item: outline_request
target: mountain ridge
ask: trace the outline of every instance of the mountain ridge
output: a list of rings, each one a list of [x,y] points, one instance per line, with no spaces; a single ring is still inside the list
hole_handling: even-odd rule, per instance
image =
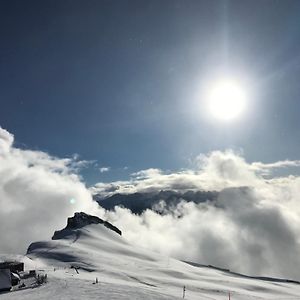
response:
[[[142,214],[145,210],[150,209],[162,214],[167,211],[178,205],[181,201],[192,202],[197,203],[195,204],[203,203],[207,201],[213,202],[217,199],[219,192],[215,191],[194,191],[192,190],[181,192],[169,190],[162,190],[155,192],[140,192],[132,193],[128,194],[118,193],[108,196],[104,196],[101,194],[94,194],[93,198],[99,205],[107,210],[113,210],[116,206],[120,206],[129,209],[136,214]]]

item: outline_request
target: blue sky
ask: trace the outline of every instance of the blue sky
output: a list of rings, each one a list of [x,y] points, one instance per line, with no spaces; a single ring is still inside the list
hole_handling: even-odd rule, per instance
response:
[[[90,184],[100,181],[107,181],[124,178],[139,169],[158,168],[169,170],[191,167],[190,161],[200,153],[206,153],[213,150],[242,149],[247,160],[269,162],[287,159],[299,159],[300,140],[299,136],[300,54],[300,1],[87,1],[0,1],[0,125],[15,135],[16,145],[23,148],[39,149],[60,157],[67,157],[77,152],[83,160],[96,160],[98,164],[82,171],[84,178]],[[244,79],[249,92],[248,109],[238,121],[224,124],[208,117],[201,98],[203,83],[221,74]],[[102,173],[97,169],[108,166],[111,171]]]

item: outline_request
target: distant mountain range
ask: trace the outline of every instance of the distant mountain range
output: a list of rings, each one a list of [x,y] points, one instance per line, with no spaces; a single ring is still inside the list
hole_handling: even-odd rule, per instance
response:
[[[146,209],[150,209],[162,214],[166,213],[173,207],[175,207],[182,201],[198,203],[203,203],[207,201],[214,202],[217,198],[219,193],[215,191],[189,191],[181,193],[175,191],[165,190],[167,191],[162,191],[147,193],[119,194],[119,193],[106,197],[96,193],[93,197],[95,201],[97,201],[99,205],[108,210],[113,210],[117,206],[124,207],[129,209],[136,214],[140,214],[146,210]]]

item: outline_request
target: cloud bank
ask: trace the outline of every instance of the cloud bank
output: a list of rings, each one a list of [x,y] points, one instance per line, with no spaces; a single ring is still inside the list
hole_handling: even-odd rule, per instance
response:
[[[53,231],[66,225],[66,218],[71,215],[76,211],[87,211],[91,212],[96,210],[95,204],[92,200],[89,192],[76,174],[76,170],[87,163],[83,161],[78,161],[76,157],[64,159],[60,159],[43,152],[18,149],[13,146],[14,136],[0,127],[0,244],[0,252],[5,253],[24,253],[27,247],[32,241],[51,238]]]
[[[298,268],[300,261],[300,207],[299,202],[300,178],[295,176],[270,179],[265,179],[263,175],[271,173],[273,168],[295,166],[299,162],[285,161],[272,164],[254,163],[250,164],[246,162],[242,156],[231,151],[222,152],[215,151],[206,156],[202,155],[197,158],[197,170],[187,170],[168,174],[156,169],[146,170],[133,174],[131,180],[106,184],[97,184],[94,191],[110,195],[117,192],[127,193],[165,189],[184,191],[191,189],[218,190],[219,194],[217,201],[198,204],[182,201],[179,205],[162,215],[158,214],[151,210],[147,210],[140,216],[132,214],[130,210],[116,206],[115,211],[106,211],[104,217],[123,229],[124,235],[130,242],[178,258],[228,268],[237,272],[242,272],[253,275],[266,275],[300,279],[300,272]]]
[[[195,161],[195,169],[170,173],[157,169],[142,170],[133,174],[130,180],[108,183],[100,183],[88,190],[76,172],[87,162],[79,162],[77,157],[60,159],[44,152],[19,149],[13,146],[14,139],[13,135],[0,127],[0,253],[24,253],[28,245],[33,241],[49,239],[54,231],[65,226],[67,218],[76,211],[83,211],[100,216],[112,222],[121,229],[126,239],[140,247],[146,247],[164,254],[187,260],[229,268],[234,271],[255,275],[264,275],[277,276],[300,280],[300,272],[298,267],[300,262],[300,207],[299,203],[300,185],[300,178],[296,176],[266,178],[265,174],[271,175],[274,168],[294,167],[299,165],[299,161],[285,161],[266,164],[259,162],[248,164],[242,156],[231,151],[215,151],[207,155],[200,155]],[[133,214],[126,208],[116,207],[114,211],[106,211],[96,206],[91,197],[90,191],[106,195],[117,193],[131,193],[139,191],[158,191],[162,189],[180,191],[195,190],[215,190],[220,192],[216,201],[197,204],[191,202],[187,203],[184,199],[176,206],[160,214],[148,209],[141,216]]]
[[[163,190],[185,191],[192,190],[221,190],[227,187],[242,186],[256,186],[261,184],[262,179],[262,175],[271,172],[272,168],[284,166],[295,163],[291,161],[283,162],[278,162],[275,164],[265,164],[256,162],[249,165],[242,157],[230,150],[224,152],[218,151],[214,151],[207,155],[200,154],[194,161],[195,167],[193,170],[182,170],[178,172],[166,173],[159,169],[148,169],[133,173],[131,179],[127,181],[117,181],[109,183],[98,183],[91,188],[91,192],[107,196],[119,193],[149,192]]]

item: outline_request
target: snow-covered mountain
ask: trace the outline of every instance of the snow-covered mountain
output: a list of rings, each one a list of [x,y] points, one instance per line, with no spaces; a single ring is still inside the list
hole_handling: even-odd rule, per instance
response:
[[[277,279],[267,278],[262,279],[252,278],[211,267],[195,264],[186,263],[172,258],[163,256],[139,247],[134,247],[127,242],[123,238],[113,227],[109,226],[101,219],[78,212],[73,218],[69,218],[66,228],[55,233],[53,240],[33,243],[29,246],[27,256],[32,259],[32,265],[39,269],[43,269],[48,275],[48,283],[38,288],[0,295],[1,299],[31,300],[42,299],[164,299],[182,299],[184,285],[186,288],[185,299],[227,299],[230,291],[232,300],[286,299],[299,299],[300,291],[300,284]]]
[[[163,191],[140,193],[135,193],[127,194],[117,193],[106,197],[101,194],[94,194],[93,196],[94,200],[98,202],[100,206],[108,210],[112,210],[115,206],[119,206],[124,207],[129,209],[136,214],[140,214],[147,209],[151,209],[159,213],[163,213],[175,207],[183,200],[187,202],[202,203],[208,201],[215,201],[219,193],[215,191],[188,191],[182,192],[167,190]]]

